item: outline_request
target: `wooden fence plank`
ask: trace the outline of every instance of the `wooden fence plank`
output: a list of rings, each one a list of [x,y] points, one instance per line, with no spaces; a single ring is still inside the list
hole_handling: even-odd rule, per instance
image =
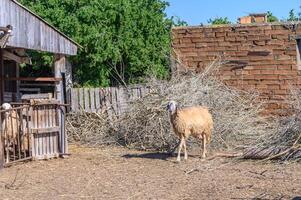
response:
[[[100,112],[104,109],[108,109],[109,115],[114,113],[118,115],[125,113],[128,109],[129,104],[128,103],[129,101],[136,100],[145,96],[150,93],[150,87],[143,85],[135,85],[127,88],[123,87],[118,87],[96,88],[78,88],[80,89],[73,88],[71,91],[71,109],[73,112],[77,112],[82,109],[86,112]]]
[[[72,88],[71,91],[71,110],[75,112],[78,112],[79,110],[78,101],[79,103],[78,89],[76,88]]]
[[[100,89],[99,88],[95,88],[94,92],[95,96],[95,106],[96,112],[100,112],[101,108],[100,92]]]
[[[85,101],[84,103],[85,107],[84,105],[84,110],[88,112],[91,112],[90,103],[90,97],[89,92],[90,94],[90,88],[84,88],[84,101]]]
[[[91,112],[94,112],[92,113],[96,112],[95,103],[95,88],[91,88],[90,91],[90,98]]]
[[[83,88],[79,88],[78,90],[79,94],[79,109],[81,110],[85,110],[84,101],[84,93]]]

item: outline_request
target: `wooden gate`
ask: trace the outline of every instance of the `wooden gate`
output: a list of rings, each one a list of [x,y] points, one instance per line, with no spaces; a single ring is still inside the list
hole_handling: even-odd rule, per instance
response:
[[[6,166],[12,163],[31,159],[49,159],[58,157],[67,153],[67,139],[65,135],[64,116],[65,113],[63,108],[55,101],[32,101],[30,105],[21,106],[6,110],[1,110],[1,135],[3,158]]]

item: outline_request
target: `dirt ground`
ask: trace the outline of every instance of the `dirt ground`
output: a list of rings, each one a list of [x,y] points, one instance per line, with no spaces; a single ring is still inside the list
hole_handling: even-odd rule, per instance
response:
[[[143,152],[114,147],[105,147],[97,149],[71,146],[70,150],[72,154],[69,158],[19,164],[5,169],[0,172],[0,199],[125,199],[147,199],[151,200],[160,199],[182,199],[189,200],[196,199],[200,200],[205,199],[291,199],[301,195],[301,164],[296,163],[284,164],[262,164],[252,161],[242,161],[230,159],[219,158],[212,160],[201,161],[194,151],[188,161],[180,163],[174,162],[175,158],[167,155],[149,152]]]

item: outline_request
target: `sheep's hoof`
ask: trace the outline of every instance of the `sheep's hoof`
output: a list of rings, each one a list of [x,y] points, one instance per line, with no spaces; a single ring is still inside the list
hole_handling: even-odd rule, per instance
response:
[[[178,157],[176,161],[178,162],[181,162],[181,159],[179,158]]]

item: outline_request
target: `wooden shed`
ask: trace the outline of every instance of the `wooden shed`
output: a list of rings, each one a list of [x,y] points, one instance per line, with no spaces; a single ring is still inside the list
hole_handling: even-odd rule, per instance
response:
[[[25,159],[37,159],[67,154],[68,152],[66,139],[64,129],[64,109],[66,90],[65,77],[71,77],[69,72],[66,68],[68,65],[67,56],[75,56],[80,45],[71,39],[30,10],[15,0],[0,0],[0,101],[1,105],[6,102],[16,106],[12,109],[5,111],[1,111],[1,140],[3,148],[0,148],[1,159],[7,163]],[[20,64],[25,63],[30,63],[30,59],[25,52],[28,50],[32,50],[52,53],[54,57],[53,75],[48,77],[20,77]],[[34,95],[28,94],[24,95],[20,89],[20,82],[27,81],[52,84],[54,88],[52,92],[45,94],[38,93]],[[14,140],[13,155],[8,152],[7,141],[7,130],[7,112],[11,115],[15,112],[19,115],[16,130],[20,136],[13,135]],[[25,153],[21,146],[22,137],[27,137],[30,141]]]

